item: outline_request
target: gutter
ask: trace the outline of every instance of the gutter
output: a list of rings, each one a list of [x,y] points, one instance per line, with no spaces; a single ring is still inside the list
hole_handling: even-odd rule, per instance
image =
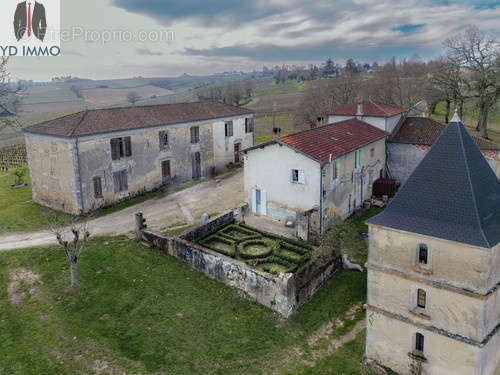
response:
[[[77,170],[77,179],[79,186],[80,196],[80,200],[81,214],[83,215],[85,211],[84,210],[83,188],[82,184],[81,171],[81,166],[79,152],[79,140],[77,136],[75,139],[76,156]]]

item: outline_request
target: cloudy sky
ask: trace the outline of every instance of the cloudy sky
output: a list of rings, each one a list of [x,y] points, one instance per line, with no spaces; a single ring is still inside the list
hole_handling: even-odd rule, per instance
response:
[[[410,0],[406,1],[386,0],[151,0],[62,0],[61,25],[63,31],[62,56],[37,58],[15,57],[10,65],[13,78],[47,80],[54,76],[67,75],[98,79],[140,76],[175,76],[181,74],[208,74],[225,71],[262,69],[262,65],[319,63],[330,56],[339,62],[351,57],[364,62],[383,61],[392,56],[402,57],[417,54],[425,59],[440,55],[442,40],[472,24],[486,31],[500,34],[500,0]]]

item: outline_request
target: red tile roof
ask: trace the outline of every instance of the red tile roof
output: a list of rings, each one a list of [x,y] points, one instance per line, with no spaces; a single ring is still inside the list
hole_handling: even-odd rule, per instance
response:
[[[397,127],[394,133],[389,139],[390,142],[397,143],[415,144],[422,145],[433,145],[434,143],[447,126],[444,124],[429,118],[417,117],[407,117],[401,125]],[[483,150],[500,150],[500,146],[489,140],[473,135],[472,138],[478,147]]]
[[[394,116],[398,114],[406,112],[406,110],[388,105],[371,100],[362,100],[363,108],[363,114],[366,116],[385,117],[389,117]],[[357,109],[358,103],[352,103],[346,105],[335,108],[326,114],[329,115],[338,115],[355,116],[357,113]]]
[[[31,133],[44,134],[62,137],[71,137],[137,129],[166,125],[208,120],[254,113],[244,108],[236,107],[215,102],[194,102],[192,103],[182,103],[147,106],[140,106],[89,110],[58,118],[25,128],[24,131]]]
[[[270,144],[277,143],[287,145],[297,151],[306,155],[319,162],[324,163],[329,161],[330,156],[334,159],[365,146],[371,143],[384,138],[389,134],[365,122],[354,118],[340,122],[323,126],[310,130],[282,137],[244,150],[244,152],[263,147]]]

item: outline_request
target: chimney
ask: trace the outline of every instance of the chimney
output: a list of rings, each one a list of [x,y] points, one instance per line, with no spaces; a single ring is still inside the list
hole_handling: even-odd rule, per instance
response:
[[[364,115],[363,110],[363,99],[361,98],[358,102],[357,107],[357,111],[356,116],[362,116]]]

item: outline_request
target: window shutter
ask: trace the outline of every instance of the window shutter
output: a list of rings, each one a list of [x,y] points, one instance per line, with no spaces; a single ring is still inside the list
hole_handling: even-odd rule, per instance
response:
[[[250,132],[253,132],[254,130],[254,118],[252,117],[250,121]]]
[[[257,213],[257,203],[256,201],[257,197],[257,193],[256,189],[252,189],[252,211],[253,213]]]
[[[159,134],[159,149],[162,150],[165,148],[165,143],[164,141],[165,133],[164,131],[160,131]]]
[[[114,172],[113,174],[114,192],[116,193],[120,191],[120,172]]]
[[[125,156],[130,157],[128,156],[132,156],[132,150],[131,137],[126,137],[124,138],[125,150]]]
[[[304,171],[299,170],[298,173],[298,182],[302,184],[305,184],[305,176]]]
[[[111,154],[112,160],[118,160],[120,157],[120,144],[118,139],[112,139],[110,140],[111,150]]]
[[[102,186],[101,177],[94,177],[94,196],[95,198],[99,198],[102,197]]]

